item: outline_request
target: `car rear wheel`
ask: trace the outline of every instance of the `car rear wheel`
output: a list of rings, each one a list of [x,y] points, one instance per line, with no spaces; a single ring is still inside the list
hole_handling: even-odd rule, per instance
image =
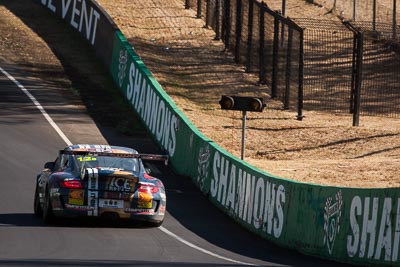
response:
[[[42,207],[40,205],[39,190],[38,183],[36,183],[36,186],[34,198],[34,214],[38,217],[42,217],[43,213]]]
[[[50,224],[54,222],[54,215],[52,209],[51,201],[49,192],[48,188],[46,188],[45,199],[43,207],[43,212],[42,217],[43,221],[47,224]]]

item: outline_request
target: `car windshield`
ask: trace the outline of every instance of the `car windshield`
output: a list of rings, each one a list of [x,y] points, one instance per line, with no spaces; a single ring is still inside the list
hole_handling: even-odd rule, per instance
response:
[[[134,158],[126,158],[109,156],[87,156],[76,155],[72,156],[74,160],[79,169],[84,164],[86,168],[107,168],[133,172],[137,172],[139,168],[138,167],[138,159]]]

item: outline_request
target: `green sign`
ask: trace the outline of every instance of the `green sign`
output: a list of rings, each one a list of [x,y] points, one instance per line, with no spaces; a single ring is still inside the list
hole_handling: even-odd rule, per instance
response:
[[[384,265],[399,266],[400,214],[400,189],[365,189],[330,187],[301,183],[276,177],[261,171],[236,158],[205,137],[194,127],[163,90],[121,33],[117,31],[115,35],[112,62],[110,70],[122,93],[131,104],[153,137],[170,155],[172,164],[177,172],[191,177],[193,181],[213,203],[236,221],[251,231],[282,246],[297,250],[303,253],[337,261],[358,264]]]

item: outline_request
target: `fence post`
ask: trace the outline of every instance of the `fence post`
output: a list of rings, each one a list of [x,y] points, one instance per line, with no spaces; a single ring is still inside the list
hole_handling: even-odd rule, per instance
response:
[[[278,75],[278,70],[279,50],[279,43],[280,45],[279,36],[279,20],[277,16],[274,16],[274,31],[273,50],[272,69],[272,73],[271,94],[271,98],[276,98],[277,96],[277,92],[278,78],[277,73]]]
[[[242,24],[242,0],[237,0],[236,7],[236,31],[235,35],[236,39],[235,48],[235,62],[238,63],[239,63],[240,59],[240,48],[241,42]]]
[[[392,25],[392,29],[393,33],[392,34],[392,39],[394,43],[397,39],[397,33],[396,29],[397,25],[396,17],[397,7],[397,0],[393,0],[393,14]]]
[[[197,3],[197,18],[201,18],[202,14],[202,0],[198,0]]]
[[[259,47],[260,51],[259,52],[260,69],[259,76],[259,83],[261,84],[265,83],[265,75],[266,71],[265,67],[265,56],[264,52],[265,46],[265,19],[264,17],[265,11],[264,9],[266,4],[262,3],[260,7],[260,13],[259,15],[260,19],[259,24],[260,22],[259,29],[259,43],[260,41]]]
[[[362,79],[363,57],[363,43],[364,39],[363,34],[362,32],[358,32],[357,41],[358,45],[357,48],[357,71],[355,83],[355,90],[354,105],[353,122],[353,126],[359,126],[360,107],[361,95]]]
[[[299,29],[300,36],[299,61],[299,69],[298,73],[299,77],[298,94],[298,99],[297,112],[298,110],[297,120],[301,121],[303,118],[303,112],[302,114],[303,106],[303,93],[304,73],[304,31],[303,29]]]
[[[352,65],[351,83],[350,102],[350,113],[353,114],[354,112],[354,101],[356,89],[356,85],[357,67],[357,61],[356,63],[357,57],[357,49],[358,43],[357,45],[358,40],[357,33],[353,31],[353,46]]]
[[[290,89],[291,69],[291,64],[292,58],[291,60],[293,41],[293,29],[291,28],[289,28],[288,33],[288,43],[286,61],[286,66],[285,85],[285,92],[284,109],[289,109],[290,107]]]
[[[215,14],[215,18],[216,22],[215,29],[216,33],[215,40],[220,40],[221,37],[220,34],[220,3],[221,0],[216,0]]]
[[[247,73],[251,71],[252,59],[252,54],[251,56],[252,50],[252,45],[253,31],[254,7],[254,1],[256,0],[249,0],[249,4],[248,23],[248,30],[247,49],[247,55],[246,68],[245,72],[247,72]]]
[[[210,25],[210,17],[211,19],[210,9],[211,3],[210,5],[210,0],[206,0],[206,16],[205,20],[206,24],[205,23],[205,28],[208,28]]]
[[[230,0],[225,0],[224,3],[223,26],[222,31],[223,41],[225,45],[225,49],[229,49],[230,35],[230,28],[231,24],[230,19]]]
[[[376,31],[376,19],[377,5],[376,0],[373,0],[373,16],[372,25],[373,23],[372,27],[373,31]]]

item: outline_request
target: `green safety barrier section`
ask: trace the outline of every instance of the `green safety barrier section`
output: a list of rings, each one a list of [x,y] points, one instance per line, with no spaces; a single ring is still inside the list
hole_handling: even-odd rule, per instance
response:
[[[202,135],[178,108],[158,83],[108,15],[94,0],[65,1],[41,0],[33,0],[63,20],[78,32],[91,44],[102,62],[108,67],[115,82],[158,144],[169,153],[173,168],[179,173],[190,177],[197,186],[213,203],[241,225],[262,237],[284,247],[297,250],[305,254],[352,264],[376,266],[400,266],[399,252],[400,232],[400,188],[365,189],[332,187],[301,183],[276,177],[257,169],[233,156]]]
[[[363,265],[399,266],[400,216],[400,189],[366,189],[331,187],[301,183],[272,176],[253,167],[233,156],[202,135],[176,106],[152,75],[119,30],[115,35],[112,62],[110,71],[121,92],[131,104],[155,140],[170,155],[172,164],[178,173],[189,176],[200,189],[218,207],[243,226],[253,232],[284,247],[295,249],[303,253],[337,261]]]

